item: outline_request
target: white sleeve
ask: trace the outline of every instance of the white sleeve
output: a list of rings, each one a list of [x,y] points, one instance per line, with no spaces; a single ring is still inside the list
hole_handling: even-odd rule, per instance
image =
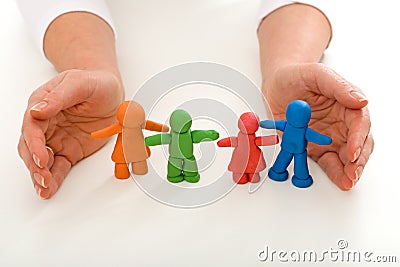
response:
[[[328,21],[331,25],[330,25],[332,28],[332,23],[329,19],[333,10],[332,5],[334,1],[330,0],[300,0],[296,1],[284,0],[262,0],[258,20],[259,24],[261,23],[264,18],[276,10],[287,5],[293,4],[296,3],[300,3],[312,6],[316,8],[322,12],[328,20]]]
[[[44,56],[43,45],[43,40],[48,27],[54,19],[63,14],[70,12],[77,11],[89,12],[98,16],[108,23],[114,32],[115,34],[115,30],[111,15],[105,0],[17,0],[17,3],[36,44]]]

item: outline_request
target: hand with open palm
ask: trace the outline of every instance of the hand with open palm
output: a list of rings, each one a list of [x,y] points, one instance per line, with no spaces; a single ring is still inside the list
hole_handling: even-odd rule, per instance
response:
[[[308,150],[309,156],[318,163],[336,185],[343,190],[350,190],[359,179],[373,149],[374,143],[370,130],[370,119],[367,107],[368,102],[362,91],[344,79],[332,70],[322,64],[313,63],[290,65],[283,67],[276,71],[274,78],[267,84],[262,85],[264,92],[274,116],[275,120],[285,119],[286,106],[293,100],[300,99],[309,103],[312,111],[312,115],[309,127],[333,138],[333,143],[329,146],[320,146],[309,143]]]
[[[59,74],[54,78],[33,92],[29,100],[27,109],[24,116],[18,150],[21,157],[29,170],[36,190],[41,198],[47,199],[54,195],[72,166],[82,159],[88,156],[105,144],[106,139],[91,139],[90,133],[111,124],[116,120],[115,113],[124,95],[122,85],[119,78],[113,72],[98,70],[69,70]]]

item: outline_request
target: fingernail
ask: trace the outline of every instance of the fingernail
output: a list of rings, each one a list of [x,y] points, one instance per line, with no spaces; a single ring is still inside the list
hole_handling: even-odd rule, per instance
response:
[[[356,100],[360,102],[367,101],[367,100],[366,96],[362,93],[357,91],[351,91],[350,93],[352,97],[356,99]]]
[[[41,188],[37,185],[35,185],[35,189],[37,193],[37,195],[41,197]]]
[[[41,195],[42,191],[42,189],[37,185],[35,185],[35,189],[37,193],[38,196],[43,200],[48,200],[45,198]]]
[[[32,106],[30,110],[40,111],[45,108],[48,104],[47,102],[43,101],[42,101],[38,103],[33,106]]]
[[[363,171],[363,166],[358,166],[356,170],[356,181],[359,180]]]
[[[354,187],[355,183],[354,181],[347,179],[346,180],[342,180],[342,184],[343,186],[346,190],[350,190]],[[349,183],[350,181],[350,185]]]
[[[361,148],[358,148],[355,153],[354,153],[352,162],[355,162],[358,158],[359,157],[361,152]]]
[[[45,186],[45,181],[43,176],[38,173],[34,173],[34,177],[35,181],[41,185],[42,187],[47,188],[46,184]]]
[[[40,160],[34,153],[32,156],[35,163],[39,168],[43,168],[42,167],[40,163]]]

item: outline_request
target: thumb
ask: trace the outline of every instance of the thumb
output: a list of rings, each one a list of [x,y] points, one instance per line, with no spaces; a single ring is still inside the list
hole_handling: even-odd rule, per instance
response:
[[[316,80],[316,86],[315,90],[319,91],[319,93],[329,98],[337,100],[341,104],[348,108],[355,109],[360,109],[368,104],[368,100],[362,91],[357,87],[346,80],[341,76],[331,69],[322,64],[312,64],[312,71],[301,71],[304,73],[309,73],[303,75],[303,79],[304,78],[311,74],[310,78]]]
[[[30,108],[30,113],[34,118],[43,120],[48,119],[56,115],[61,111],[67,109],[83,102],[93,95],[93,91],[96,89],[97,81],[96,76],[84,71],[79,71],[74,70],[61,73],[56,77],[37,90],[43,90],[47,92],[39,101]],[[60,81],[55,83],[55,80]]]

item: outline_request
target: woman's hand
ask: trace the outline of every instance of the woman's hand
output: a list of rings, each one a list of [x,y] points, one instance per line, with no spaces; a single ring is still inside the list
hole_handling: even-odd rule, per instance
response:
[[[314,63],[289,65],[277,70],[273,78],[269,80],[268,85],[264,82],[263,89],[264,93],[267,98],[275,120],[285,119],[286,106],[293,100],[300,99],[309,103],[312,111],[312,115],[309,127],[333,138],[333,143],[329,146],[320,146],[310,143],[308,147],[308,155],[318,163],[336,185],[343,190],[350,190],[359,179],[374,147],[374,142],[370,130],[371,123],[367,106],[368,101],[362,91],[344,79],[332,70],[322,64]]]
[[[122,84],[119,78],[111,72],[102,70],[69,70],[63,72],[33,92],[29,100],[27,109],[24,116],[18,150],[20,155],[30,172],[34,186],[39,196],[44,199],[48,199],[54,195],[72,166],[82,159],[88,156],[105,144],[106,139],[91,139],[90,133],[111,124],[116,120],[115,113],[124,96]]]

